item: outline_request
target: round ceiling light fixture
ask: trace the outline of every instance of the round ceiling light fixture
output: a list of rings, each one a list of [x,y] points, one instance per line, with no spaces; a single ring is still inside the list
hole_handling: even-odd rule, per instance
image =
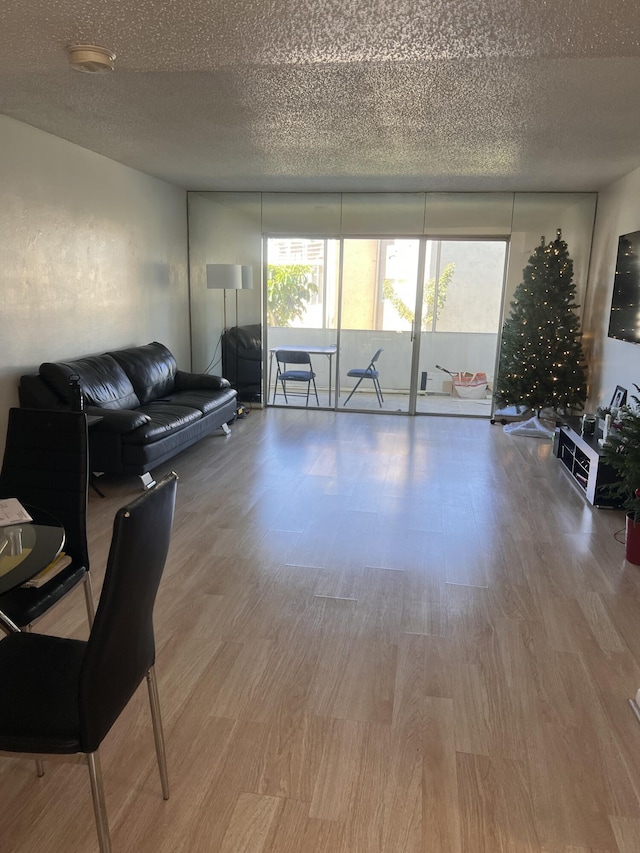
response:
[[[74,44],[68,46],[66,50],[70,64],[76,70],[89,73],[100,73],[114,70],[114,61],[117,55],[112,51],[99,46],[82,44]]]

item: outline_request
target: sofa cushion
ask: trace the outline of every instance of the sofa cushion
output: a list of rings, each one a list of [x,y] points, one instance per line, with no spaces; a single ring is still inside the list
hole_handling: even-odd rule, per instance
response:
[[[137,412],[148,416],[149,420],[131,432],[122,435],[123,443],[132,444],[145,444],[153,442],[178,432],[202,418],[202,412],[197,409],[171,403],[166,401],[157,401],[141,406]]]
[[[230,387],[217,392],[202,390],[183,391],[174,393],[165,398],[167,403],[169,402],[177,406],[183,406],[197,409],[204,414],[207,414],[218,409],[221,403],[234,400],[236,396],[235,390]]]
[[[87,404],[107,409],[135,409],[140,405],[140,401],[129,378],[117,362],[107,354],[91,356],[68,362],[44,363],[40,365],[40,374],[46,382],[69,407],[72,403],[69,377],[75,374],[79,375],[81,388]]]
[[[141,404],[145,404],[160,397],[165,396],[173,391],[177,366],[176,360],[170,350],[162,344],[157,342],[153,342],[146,345],[110,352],[109,355],[115,359],[129,378]]]

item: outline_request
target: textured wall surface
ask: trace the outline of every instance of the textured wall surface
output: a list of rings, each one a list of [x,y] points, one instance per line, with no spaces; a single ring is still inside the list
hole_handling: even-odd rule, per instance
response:
[[[640,26],[636,0],[518,0],[294,0],[120,0],[116,3],[97,3],[93,0],[3,0],[0,16],[0,112],[190,190],[265,191],[595,191],[640,165],[637,140],[640,135]],[[69,67],[65,46],[90,42],[116,51],[115,72],[102,75],[78,74]]]
[[[157,339],[169,345],[184,368],[190,365],[188,302],[186,197],[181,190],[8,118],[0,117],[0,294],[0,448],[5,440],[7,408],[17,404],[17,382],[21,373],[34,371],[42,361],[68,358]]]
[[[620,385],[635,395],[634,383],[640,384],[640,345],[608,338],[609,316],[613,287],[619,236],[640,230],[640,169],[637,169],[599,195],[588,289],[585,307],[585,326],[590,368],[590,396],[592,408],[601,403],[609,404],[616,386]]]

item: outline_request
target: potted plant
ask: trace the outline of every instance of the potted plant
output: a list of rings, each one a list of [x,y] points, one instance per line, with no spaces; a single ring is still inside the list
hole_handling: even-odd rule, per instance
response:
[[[619,501],[626,514],[626,560],[640,566],[640,398],[633,394],[631,404],[623,406],[619,413],[620,417],[613,425],[603,446],[603,460],[617,473],[617,481],[607,489],[611,496]],[[634,384],[636,391],[640,394],[640,387]]]

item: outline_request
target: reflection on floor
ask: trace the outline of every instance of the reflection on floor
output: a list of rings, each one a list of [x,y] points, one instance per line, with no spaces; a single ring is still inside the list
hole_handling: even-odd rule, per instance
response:
[[[477,400],[434,394],[422,394],[418,396],[417,409],[418,414],[459,415],[470,417],[490,418],[492,414],[492,397]],[[338,410],[357,411],[408,412],[409,402],[409,394],[384,392],[384,402],[381,409],[374,392],[362,391],[353,396],[345,410],[344,404],[349,392],[341,393],[338,402]],[[326,390],[318,389],[318,395],[321,408],[333,408],[336,402],[332,394],[331,404]],[[304,407],[304,400],[297,397],[290,399],[289,407]],[[278,394],[276,406],[287,406],[282,394]],[[309,408],[317,408],[314,397],[309,400]]]
[[[640,687],[640,567],[627,563],[617,532],[625,528],[624,512],[595,509],[587,503],[543,438],[513,437],[489,422],[468,418],[419,418],[281,408],[255,412],[231,425],[231,436],[209,435],[153,471],[156,480],[173,467],[180,475],[171,549],[154,612],[158,676],[171,790],[169,801],[161,798],[146,691],[142,685],[100,747],[114,852],[123,853],[617,853],[640,852],[640,725],[626,702]],[[87,770],[78,763],[47,762],[45,775],[38,779],[32,759],[0,758],[0,850],[4,853],[98,853]],[[89,549],[96,600],[101,587],[115,511],[141,492],[137,476],[103,476],[104,499],[90,492],[88,503]],[[88,632],[83,595],[75,590],[33,626],[35,632],[85,640]]]
[[[418,396],[417,411],[422,414],[437,414],[460,415],[490,418],[492,413],[492,400],[491,396],[480,399],[465,399],[448,395],[429,395]]]

